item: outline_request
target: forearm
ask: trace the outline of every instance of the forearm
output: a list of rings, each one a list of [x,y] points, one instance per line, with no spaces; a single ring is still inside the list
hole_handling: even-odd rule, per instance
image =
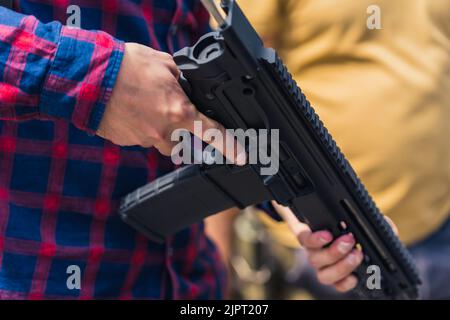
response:
[[[39,118],[62,118],[72,122],[76,127],[95,133],[114,84],[122,58],[123,44],[105,33],[88,31],[64,27],[58,22],[43,24],[32,16],[25,16],[0,7],[0,119],[15,121]]]

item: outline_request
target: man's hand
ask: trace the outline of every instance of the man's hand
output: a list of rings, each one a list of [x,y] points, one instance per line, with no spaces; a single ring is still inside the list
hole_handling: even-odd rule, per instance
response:
[[[202,130],[217,129],[222,132],[223,137],[228,137],[224,127],[215,121],[208,118],[196,110],[183,91],[178,82],[180,73],[171,55],[134,43],[126,43],[125,48],[125,53],[116,83],[96,135],[98,135],[118,145],[124,146],[137,145],[145,147],[155,147],[163,154],[170,155],[173,147],[176,143],[169,140],[174,129],[186,129],[194,134],[194,121],[202,121]],[[243,150],[239,145],[235,144],[235,158],[229,160],[235,160],[239,165],[246,161]],[[225,155],[224,147],[217,141],[207,141]]]
[[[332,234],[327,231],[318,231],[313,233],[309,227],[305,224],[300,222],[289,208],[281,206],[274,202],[273,205],[282,218],[283,218],[298,238],[300,243],[307,251],[310,263],[316,270],[318,279],[322,284],[334,286],[337,291],[344,292],[353,289],[357,284],[357,278],[352,273],[360,264],[363,259],[363,253],[355,247],[355,240],[352,234],[346,234],[334,240]],[[398,232],[395,226],[389,218],[385,217],[397,234]]]

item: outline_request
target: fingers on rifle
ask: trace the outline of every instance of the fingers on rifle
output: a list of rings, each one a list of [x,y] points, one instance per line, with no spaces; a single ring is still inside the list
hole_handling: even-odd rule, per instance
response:
[[[314,251],[309,253],[309,258],[311,265],[317,269],[319,269],[336,264],[337,262],[346,257],[355,246],[355,240],[352,234],[347,234],[340,237],[333,242],[329,247]]]
[[[238,165],[246,165],[246,156],[245,149],[230,132],[229,132],[220,124],[197,111],[194,117],[189,119],[185,124],[185,128],[207,143],[211,145],[225,156],[229,161]],[[201,124],[201,131],[195,129],[194,125],[198,120]]]
[[[290,208],[280,205],[276,202],[272,200],[272,204],[279,214],[288,225],[292,231],[297,237],[302,246],[308,249],[319,249],[331,242],[333,238],[330,232],[326,231],[318,231],[313,233],[307,224],[300,222]]]
[[[309,227],[305,224],[299,221],[298,219],[289,207],[286,207],[279,204],[275,201],[271,202],[277,212],[281,217],[288,225],[292,232],[297,236],[298,236],[302,233],[311,233],[311,231]]]
[[[353,249],[351,253],[346,256],[346,257],[335,264],[321,269],[317,272],[317,276],[319,280],[322,284],[329,285],[333,285],[342,280],[346,277],[349,276],[362,261],[363,259],[363,255],[361,251],[357,249]]]

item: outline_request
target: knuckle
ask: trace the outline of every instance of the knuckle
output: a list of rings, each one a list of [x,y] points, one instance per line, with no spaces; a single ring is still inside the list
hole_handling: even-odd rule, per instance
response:
[[[176,64],[173,58],[169,53],[167,57],[165,57],[165,61],[166,65],[170,68],[173,68],[178,69]]]
[[[197,116],[198,111],[197,110],[190,102],[189,100],[185,100],[182,105],[183,110],[184,114],[184,119],[195,119]]]
[[[196,118],[197,114],[197,109],[186,99],[184,99],[181,103],[180,102],[171,115],[171,120],[175,123],[180,123],[189,120],[193,120]]]
[[[165,58],[166,59],[171,63],[175,65],[174,59],[173,59],[172,55],[166,52],[163,53]]]
[[[177,124],[189,118],[192,112],[189,107],[190,106],[185,103],[176,103],[167,108],[166,115],[167,118],[169,122],[173,124]]]
[[[162,59],[164,64],[168,67],[172,69],[178,69],[176,64],[173,58],[170,54],[163,52],[161,59]]]
[[[173,60],[172,56],[168,53],[163,51],[156,51],[160,58],[164,60],[170,61],[174,61]]]
[[[180,123],[185,117],[184,111],[181,108],[173,107],[169,109],[167,113],[167,119],[168,119],[170,123],[177,124],[175,123]]]

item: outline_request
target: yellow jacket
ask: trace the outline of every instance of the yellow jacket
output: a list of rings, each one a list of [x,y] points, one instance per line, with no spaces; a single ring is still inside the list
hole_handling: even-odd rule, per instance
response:
[[[409,244],[425,238],[438,228],[448,217],[450,210],[450,0],[240,0],[239,3],[258,31],[275,46],[299,84],[383,212],[392,218],[399,228],[402,240]]]

